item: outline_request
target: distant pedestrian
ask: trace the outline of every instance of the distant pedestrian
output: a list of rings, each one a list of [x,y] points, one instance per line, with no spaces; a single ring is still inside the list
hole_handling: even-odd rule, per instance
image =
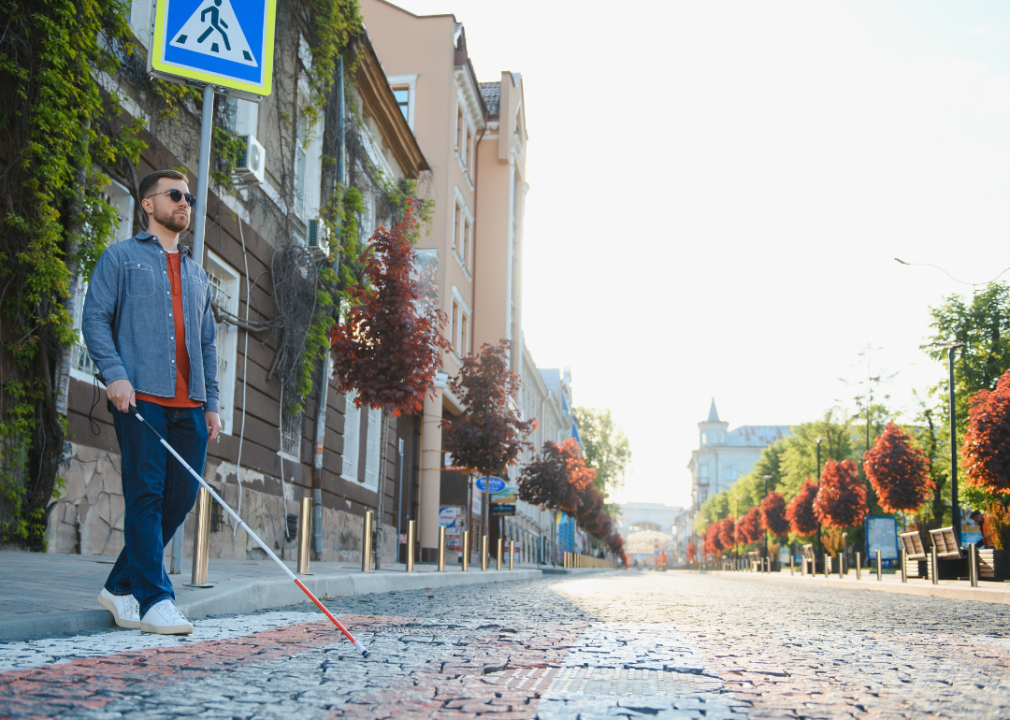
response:
[[[105,387],[121,454],[122,487],[125,503],[124,546],[97,601],[112,613],[117,625],[160,634],[190,634],[194,628],[175,607],[174,591],[163,564],[164,549],[195,502],[198,483],[130,412],[132,407],[179,452],[197,472],[203,473],[208,442],[216,438],[220,430],[216,330],[210,303],[210,288],[206,273],[178,238],[189,226],[194,199],[182,174],[170,169],[148,174],[139,185],[139,198],[148,220],[148,231],[106,248],[98,260],[90,280],[82,316],[82,334]]]
[[[994,545],[993,536],[985,517],[982,512],[975,510],[968,517],[979,526],[980,531],[982,538],[976,543],[976,547],[990,549],[994,549]]]

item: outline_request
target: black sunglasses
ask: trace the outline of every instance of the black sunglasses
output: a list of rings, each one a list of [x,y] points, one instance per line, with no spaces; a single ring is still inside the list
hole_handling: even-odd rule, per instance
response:
[[[187,193],[184,195],[179,189],[173,189],[157,193],[147,196],[148,199],[157,195],[167,194],[172,202],[178,203],[184,196],[190,208],[196,205],[196,198],[194,195]]]

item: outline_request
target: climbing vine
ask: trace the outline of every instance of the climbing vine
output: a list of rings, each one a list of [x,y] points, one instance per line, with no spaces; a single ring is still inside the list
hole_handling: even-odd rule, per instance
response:
[[[0,193],[5,202],[0,239],[0,314],[3,318],[0,408],[0,541],[19,540],[41,549],[45,510],[51,496],[62,487],[58,474],[67,421],[55,410],[59,394],[58,367],[76,341],[72,299],[78,272],[85,277],[117,228],[118,217],[102,196],[110,172],[119,174],[125,165],[136,162],[143,144],[137,137],[141,121],[123,119],[119,95],[101,85],[100,78],[115,75],[122,59],[132,52],[125,0],[0,0],[4,31],[0,38],[0,141],[4,162],[0,176]]]

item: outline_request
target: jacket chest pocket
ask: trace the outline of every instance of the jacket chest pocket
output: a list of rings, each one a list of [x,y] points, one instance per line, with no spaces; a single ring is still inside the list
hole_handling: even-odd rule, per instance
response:
[[[126,284],[127,296],[132,297],[142,297],[153,296],[155,289],[154,274],[153,267],[148,264],[133,262],[126,263]]]

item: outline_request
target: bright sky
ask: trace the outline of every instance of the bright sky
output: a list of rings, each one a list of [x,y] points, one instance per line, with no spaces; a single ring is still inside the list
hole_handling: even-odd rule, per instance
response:
[[[859,352],[871,344],[875,368],[898,373],[888,388],[893,406],[912,411],[912,395],[945,378],[945,368],[928,360],[918,347],[928,332],[928,308],[954,292],[972,292],[931,267],[901,267],[893,258],[940,265],[961,281],[987,282],[1010,264],[1010,54],[1010,2],[827,2],[631,2],[619,4],[515,0],[504,6],[477,0],[404,0],[400,5],[418,14],[451,12],[465,25],[471,58],[481,81],[497,79],[502,69],[523,73],[527,103],[529,195],[525,221],[524,326],[527,343],[539,367],[572,366],[575,403],[609,407],[631,440],[634,471],[616,500],[690,504],[688,461],[712,396],[730,424],[792,424],[815,419],[838,401],[851,408],[854,391],[837,379],[866,376]]]

